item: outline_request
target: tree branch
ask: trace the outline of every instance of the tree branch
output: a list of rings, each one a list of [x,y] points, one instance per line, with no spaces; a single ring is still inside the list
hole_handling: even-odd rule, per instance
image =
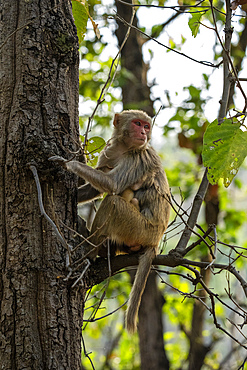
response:
[[[193,58],[175,49],[173,49],[165,45],[154,38],[150,36],[144,32],[139,29],[139,28],[134,26],[129,23],[123,18],[116,14],[115,17],[121,21],[125,26],[130,27],[146,37],[150,40],[152,40],[161,46],[164,47],[169,50],[187,58],[197,63],[214,68],[219,68],[219,66],[223,63],[221,62],[217,64],[217,65],[210,62],[204,61],[200,61]]]
[[[189,218],[187,224],[189,226],[186,226],[177,245],[174,251],[180,254],[183,254],[191,236],[192,231],[196,223],[200,209],[206,193],[208,187],[207,170],[207,168],[204,173],[203,178],[200,185],[197,193],[194,199],[192,207]]]

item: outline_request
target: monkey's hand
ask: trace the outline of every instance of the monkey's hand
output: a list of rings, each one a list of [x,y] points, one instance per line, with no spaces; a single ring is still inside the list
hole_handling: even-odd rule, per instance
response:
[[[58,164],[65,168],[67,168],[66,164],[68,161],[64,158],[60,156],[58,156],[56,155],[51,157],[47,160],[57,162]]]

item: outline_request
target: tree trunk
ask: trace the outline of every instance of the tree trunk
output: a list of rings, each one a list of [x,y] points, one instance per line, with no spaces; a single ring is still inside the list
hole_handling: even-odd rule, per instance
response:
[[[0,347],[1,369],[60,369],[80,369],[80,344],[83,307],[83,289],[72,290],[64,278],[67,274],[65,266],[66,252],[46,220],[40,216],[36,187],[32,173],[27,163],[36,161],[41,183],[44,206],[51,219],[56,219],[65,240],[71,239],[71,233],[64,225],[74,228],[77,221],[76,178],[62,170],[54,171],[48,159],[52,154],[69,155],[65,150],[76,151],[78,139],[78,43],[70,3],[66,1],[36,0],[28,1],[8,0],[0,1],[2,28],[0,44],[1,71],[0,168],[0,265],[1,269],[0,282],[0,305],[1,334]]]
[[[144,41],[141,37],[135,30],[131,30],[127,41],[121,52],[121,61],[122,71],[127,70],[128,72],[126,79],[121,87],[122,89],[123,101],[124,109],[140,109],[145,111],[151,116],[153,116],[153,103],[150,98],[150,89],[147,83],[147,73],[149,66],[144,63],[142,53],[142,45]],[[117,1],[116,1],[117,13],[129,23],[131,19],[132,7]],[[118,28],[116,31],[116,37],[117,35],[119,45],[121,45],[125,37],[128,28],[120,21],[118,21]],[[133,23],[133,25],[137,26],[137,19],[135,16]]]
[[[191,328],[190,339],[189,362],[188,370],[200,370],[204,364],[205,357],[211,349],[211,345],[206,346],[203,334],[203,328],[204,330],[206,307],[199,301],[195,300],[194,302]],[[204,282],[207,286],[210,280],[210,270],[205,270],[201,269],[201,274]],[[205,300],[206,293],[203,289],[198,292],[198,296],[203,300]],[[207,256],[202,262],[209,262],[209,258]]]
[[[163,338],[162,308],[165,302],[163,297],[157,286],[156,276],[157,278],[156,272],[151,272],[143,295],[139,312],[139,321],[138,330],[140,341],[141,367],[142,370],[169,370],[169,364],[164,347]]]

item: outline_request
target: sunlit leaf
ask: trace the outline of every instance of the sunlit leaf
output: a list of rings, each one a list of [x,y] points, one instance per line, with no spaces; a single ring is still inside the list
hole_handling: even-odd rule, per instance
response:
[[[198,13],[200,12],[192,14],[192,16],[189,20],[188,24],[191,30],[193,36],[196,37],[199,31],[201,16],[202,18],[203,13]]]
[[[211,184],[216,184],[222,177],[225,187],[228,187],[237,173],[241,165],[247,154],[247,131],[244,131],[240,128],[241,124],[235,119],[225,119],[222,124],[218,124],[218,120],[213,121],[208,127],[204,136],[204,142],[202,156],[204,165],[208,168],[208,178]]]
[[[152,28],[151,33],[152,37],[153,37],[157,38],[162,32],[164,28],[163,25],[159,24],[156,25],[156,23]]]
[[[176,47],[176,45],[172,38],[170,36],[169,41],[169,46],[171,49],[175,49]]]
[[[88,141],[85,147],[85,152],[87,159],[92,167],[96,166],[100,152],[102,151],[106,144],[104,139],[100,137],[96,136],[95,137],[91,137]],[[84,137],[81,137],[82,142],[84,142]]]
[[[72,0],[72,10],[75,23],[77,29],[77,33],[79,41],[79,45],[82,42],[86,32],[86,28],[88,19],[87,2],[81,2],[77,0]]]

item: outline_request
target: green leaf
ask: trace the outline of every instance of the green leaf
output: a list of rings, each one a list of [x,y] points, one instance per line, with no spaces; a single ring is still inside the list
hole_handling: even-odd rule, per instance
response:
[[[202,18],[203,13],[201,13],[197,12],[199,13],[194,13],[190,19],[189,20],[188,24],[191,30],[193,36],[196,37],[199,31],[201,16]]]
[[[88,19],[88,12],[86,8],[88,6],[86,1],[84,5],[78,1],[72,0],[72,10],[75,23],[77,30],[77,34],[79,41],[79,45],[82,42],[86,32],[87,23]]]
[[[175,49],[176,48],[176,44],[175,43],[171,37],[169,37],[169,46],[171,49]]]
[[[247,155],[247,131],[242,131],[240,122],[235,119],[225,119],[222,124],[218,124],[218,120],[213,121],[208,127],[204,135],[204,140],[202,156],[205,167],[208,167],[208,178],[211,184],[216,184],[222,177],[225,187],[228,187],[237,173],[239,168]]]
[[[90,162],[91,166],[96,166],[100,152],[102,151],[106,144],[104,139],[100,137],[96,136],[95,137],[91,137],[88,141],[85,147],[85,153],[88,161]],[[81,137],[82,142],[84,142],[84,137]]]
[[[152,28],[151,33],[152,37],[156,38],[163,32],[164,28],[164,26],[160,24],[156,25],[155,24]]]

